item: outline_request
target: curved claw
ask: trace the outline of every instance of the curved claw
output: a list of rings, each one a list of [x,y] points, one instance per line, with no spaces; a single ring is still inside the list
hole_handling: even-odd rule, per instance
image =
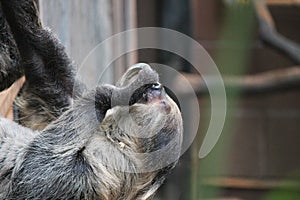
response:
[[[151,84],[156,85],[153,87],[157,87],[157,88],[161,87],[159,83],[158,84],[159,78],[157,72],[156,72],[147,64],[143,63],[139,63],[139,64],[134,65],[128,69],[122,77],[117,86],[119,87],[112,95],[112,106],[121,105],[129,105],[130,99],[136,90],[146,85]]]
[[[117,83],[117,87],[125,87],[129,85],[142,79],[145,85],[146,84],[154,83],[159,81],[158,79],[158,75],[148,64],[144,63],[137,63],[129,68],[121,78],[119,82]]]

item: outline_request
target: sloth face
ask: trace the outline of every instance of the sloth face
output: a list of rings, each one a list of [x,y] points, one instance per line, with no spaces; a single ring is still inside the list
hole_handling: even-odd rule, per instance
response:
[[[169,97],[164,88],[159,82],[150,83],[153,79],[146,81],[148,74],[144,74],[138,73],[142,70],[148,70],[149,75],[157,74],[150,67],[145,66],[137,68],[132,67],[128,70],[119,82],[118,88],[128,88],[138,83],[139,87],[135,87],[121,104],[116,104],[106,112],[105,116],[99,125],[97,136],[91,140],[93,144],[89,145],[91,148],[90,152],[93,152],[93,148],[101,143],[102,150],[96,149],[92,154],[101,158],[101,163],[106,163],[111,167],[118,169],[132,172],[137,170],[141,172],[146,172],[161,169],[167,166],[172,167],[177,161],[180,155],[181,149],[183,129],[182,124],[182,117],[179,109],[176,103]]]
[[[177,105],[167,94],[163,86],[158,82],[155,83],[147,84],[135,90],[131,96],[129,103],[129,107],[117,107],[114,113],[114,117],[118,122],[121,127],[128,132],[138,137],[148,138],[154,135],[158,132],[165,127],[173,126],[174,129],[178,128],[178,135],[182,135],[182,119],[181,114]],[[152,70],[150,66],[144,63],[140,63],[131,67],[122,77],[118,84],[119,87],[124,87],[129,85],[136,80],[139,75],[139,72],[144,69],[148,69],[156,74],[156,72]],[[123,124],[126,120],[127,125],[133,127],[130,128]]]
[[[108,110],[95,135],[91,140],[84,153],[89,158],[89,162],[96,168],[105,172],[101,174],[101,177],[110,180],[115,177],[114,188],[120,187],[129,190],[136,188],[141,191],[145,191],[145,197],[153,195],[163,180],[168,171],[174,167],[180,156],[183,130],[181,113],[177,105],[167,94],[161,84],[157,83],[147,84],[134,91],[130,98],[128,105],[122,105],[116,106]],[[127,199],[149,199],[147,198],[139,198],[136,197]],[[150,187],[149,191],[144,189]]]
[[[180,148],[182,137],[182,121],[181,114],[177,105],[167,94],[160,83],[154,83],[145,85],[134,92],[129,102],[129,106],[117,106],[108,111],[102,123],[106,130],[108,124],[115,130],[113,135],[111,137],[115,138],[129,147],[134,147],[135,151],[142,152],[149,152],[158,150],[172,143]]]

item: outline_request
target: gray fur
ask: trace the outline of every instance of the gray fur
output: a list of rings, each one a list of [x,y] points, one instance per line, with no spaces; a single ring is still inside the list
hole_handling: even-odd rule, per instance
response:
[[[106,85],[99,87],[95,90],[88,93],[76,101],[73,106],[41,132],[33,132],[14,123],[9,123],[5,120],[1,120],[1,144],[0,148],[1,166],[0,172],[2,180],[0,184],[1,197],[8,200],[17,199],[101,199],[105,200],[124,199],[150,199],[161,184],[169,170],[173,168],[179,156],[182,137],[182,122],[180,113],[176,104],[165,95],[165,100],[171,108],[169,113],[158,103],[135,103],[130,106],[118,105],[108,110],[100,123],[97,114],[97,109],[105,109],[106,101],[101,100],[116,87]],[[136,153],[150,153],[164,147],[169,149],[156,160],[146,156],[142,157],[135,157]],[[173,158],[174,162],[162,168],[147,172],[140,169],[151,169],[156,163],[165,158]],[[135,87],[144,73],[138,73],[137,77],[131,84]],[[145,138],[134,137],[134,135],[144,134],[146,132],[153,137]],[[102,106],[98,108],[97,101],[102,101]],[[169,140],[164,141],[167,135],[171,136]],[[121,95],[122,87],[117,90]],[[150,76],[155,71],[148,71]],[[126,113],[130,110],[130,116]],[[6,156],[11,155],[9,160]],[[131,88],[127,86],[123,88]]]
[[[74,79],[73,63],[66,53],[64,48],[48,29],[43,28],[40,22],[37,6],[35,0],[0,0],[0,41],[4,41],[0,47],[0,90],[7,88],[18,77],[24,73],[26,77],[26,82],[16,103],[19,114],[19,125],[11,121],[0,119],[0,199],[11,200],[48,200],[52,199],[71,200],[83,199],[120,200],[151,199],[169,172],[175,165],[179,157],[182,140],[182,120],[180,112],[177,106],[158,83],[159,79],[158,74],[145,64],[136,65],[127,71],[116,86],[110,85],[102,85],[91,91],[84,92],[84,86]]]

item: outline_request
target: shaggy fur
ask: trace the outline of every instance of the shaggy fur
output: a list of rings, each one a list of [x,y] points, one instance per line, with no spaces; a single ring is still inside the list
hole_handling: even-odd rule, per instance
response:
[[[182,139],[182,119],[179,109],[172,99],[165,93],[164,89],[158,82],[158,75],[147,64],[131,67],[120,80],[117,86],[109,85],[98,86],[95,90],[84,92],[82,84],[77,83],[73,75],[72,64],[63,47],[53,35],[42,27],[39,20],[36,6],[33,0],[1,0],[1,20],[5,22],[8,27],[7,32],[16,46],[9,47],[19,52],[22,66],[27,81],[19,99],[20,121],[22,125],[0,118],[0,199],[12,200],[43,199],[90,199],[116,200],[123,199],[151,199],[179,158]],[[7,51],[0,50],[1,56],[8,56]],[[6,62],[7,67],[11,67],[11,62]],[[1,70],[6,70],[2,65]]]
[[[65,49],[58,40],[49,30],[43,28],[40,21],[36,3],[32,0],[1,0],[2,12],[2,16],[1,20],[6,22],[9,26],[15,42],[17,45],[17,49],[13,46],[9,47],[18,51],[21,58],[20,63],[27,79],[26,84],[20,97],[17,102],[19,106],[19,112],[20,124],[31,128],[40,130],[63,113],[70,104],[74,95],[78,95],[81,91],[80,87],[75,82],[72,62],[66,53]],[[10,83],[16,79],[8,76]],[[12,65],[8,65],[5,69],[12,69]],[[2,70],[10,72],[12,70],[5,70],[2,66]],[[6,55],[2,50],[1,55]]]
[[[180,154],[180,147],[182,138],[182,124],[180,112],[176,104],[161,89],[161,96],[159,100],[151,97],[157,95],[157,89],[152,86],[145,88],[146,99],[130,99],[133,104],[129,106],[120,106],[110,107],[114,91],[118,91],[116,96],[122,96],[125,89],[117,89],[111,85],[101,86],[78,99],[71,108],[62,114],[62,116],[48,126],[41,132],[34,132],[5,120],[0,120],[0,137],[1,141],[0,166],[0,199],[102,199],[106,200],[121,199],[149,199],[160,186],[169,170],[173,168]],[[151,171],[165,159],[173,160],[166,166],[161,169]],[[161,149],[165,150],[155,158],[146,155]],[[143,137],[146,132],[150,137]],[[144,156],[136,156],[137,152]]]
[[[20,58],[16,43],[11,32],[10,28],[2,11],[2,7],[0,3],[0,53],[1,51],[0,58],[0,91],[6,89],[23,74],[22,70],[20,66]]]

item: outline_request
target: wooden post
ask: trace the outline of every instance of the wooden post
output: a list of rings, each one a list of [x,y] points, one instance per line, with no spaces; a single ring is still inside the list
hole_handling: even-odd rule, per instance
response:
[[[137,27],[137,16],[136,0],[126,0],[122,1],[118,0],[112,0],[113,16],[113,33],[115,34],[120,33],[124,31],[132,29]],[[115,62],[114,80],[118,80],[128,67],[136,63],[138,59],[137,56],[137,52],[131,52],[125,55],[124,55],[117,60]],[[133,34],[129,34],[123,41],[116,43],[118,44],[114,44],[114,55],[118,55],[122,52],[126,52],[130,49],[137,47],[137,35]]]
[[[112,16],[111,18],[112,5],[111,0],[96,0],[92,1],[72,0],[57,0],[53,1],[43,0],[39,0],[40,8],[42,15],[42,21],[44,25],[50,27],[53,32],[57,34],[59,38],[66,47],[68,52],[75,61],[75,62],[79,68],[85,59],[84,69],[81,68],[79,72],[81,77],[83,77],[83,82],[87,84],[90,87],[94,87],[98,84],[101,73],[106,68],[105,64],[112,59],[113,48],[112,45],[101,46],[104,48],[100,56],[96,53],[91,55],[87,60],[85,60],[92,49],[112,35]],[[112,83],[113,75],[113,70],[109,69],[108,73],[105,73],[105,77],[101,77],[101,82]]]
[[[100,43],[114,34],[136,27],[136,0],[126,0],[122,1],[118,0],[96,0],[92,1],[72,0],[58,0],[54,1],[40,0],[40,8],[44,25],[49,26],[58,36],[67,49],[73,59],[74,59],[78,66],[82,63],[90,51]],[[86,62],[84,66],[88,70],[80,70],[81,76],[86,77],[83,81],[89,86],[94,86],[98,84],[99,72],[104,70],[106,68],[105,63],[112,60],[113,55],[117,55],[127,49],[136,46],[136,35],[131,35],[120,43],[105,45],[104,48],[103,55],[92,55]],[[127,54],[113,63],[114,69],[110,67],[108,73],[105,73],[105,77],[100,82],[111,83],[116,81],[126,69],[129,66],[137,62],[137,56],[135,52]]]

